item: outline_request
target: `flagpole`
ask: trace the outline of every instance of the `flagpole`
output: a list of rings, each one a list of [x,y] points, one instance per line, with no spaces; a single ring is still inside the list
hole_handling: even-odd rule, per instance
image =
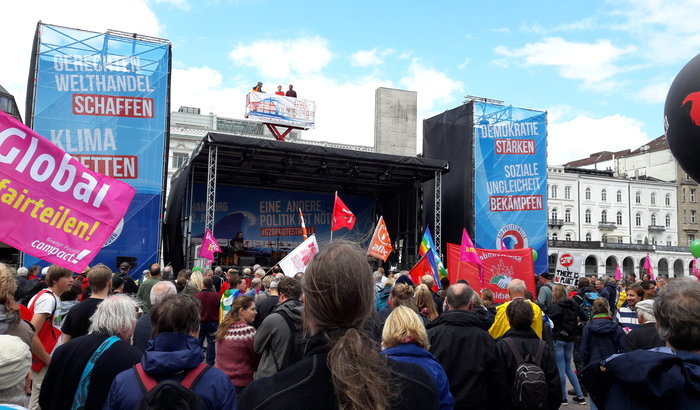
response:
[[[335,204],[337,200],[338,195],[336,190],[334,194],[334,198],[333,211],[331,217],[332,217],[331,221],[331,225],[330,240],[331,242],[333,239],[333,215],[335,211]]]

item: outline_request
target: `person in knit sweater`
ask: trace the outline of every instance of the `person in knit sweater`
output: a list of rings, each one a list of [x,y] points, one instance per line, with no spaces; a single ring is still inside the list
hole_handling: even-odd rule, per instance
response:
[[[233,302],[230,310],[219,326],[216,335],[216,357],[215,366],[228,375],[238,394],[252,381],[260,359],[260,355],[254,351],[254,339],[256,330],[251,324],[257,315],[254,299],[247,296],[238,296]]]

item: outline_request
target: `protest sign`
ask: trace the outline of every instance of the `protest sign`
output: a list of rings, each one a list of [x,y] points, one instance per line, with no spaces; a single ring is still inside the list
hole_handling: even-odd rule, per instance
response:
[[[524,281],[528,290],[535,294],[534,272],[532,254],[530,248],[506,250],[475,249],[483,267],[484,285],[481,285],[479,266],[475,263],[462,262],[460,258],[461,248],[458,244],[447,243],[448,272],[450,283],[455,283],[461,279],[466,280],[473,289],[481,292],[482,288],[493,291],[495,304],[503,303],[510,300],[507,288],[512,279],[520,279]]]
[[[313,258],[319,251],[315,235],[311,235],[308,239],[303,242],[278,263],[278,264],[286,276],[293,277],[296,273],[301,272],[303,273]]]
[[[89,264],[115,229],[124,215],[134,195],[134,188],[118,180],[92,171],[48,140],[5,113],[0,112],[0,240],[26,253],[80,273]]]
[[[565,251],[559,251],[557,258],[557,264],[553,281],[555,284],[570,285],[577,285],[579,276],[583,274],[584,257],[580,253],[576,253]]]

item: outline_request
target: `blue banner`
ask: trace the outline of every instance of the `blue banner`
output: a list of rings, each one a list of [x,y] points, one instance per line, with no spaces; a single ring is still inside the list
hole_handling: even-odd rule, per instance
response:
[[[546,112],[474,102],[474,183],[475,243],[477,248],[492,249],[520,249],[530,247],[537,251],[539,257],[535,263],[535,273],[547,272],[547,209]]]
[[[123,180],[136,188],[136,194],[123,220],[95,258],[93,264],[101,262],[114,270],[123,259],[132,263],[132,274],[137,275],[158,259],[163,183],[163,167],[168,106],[168,88],[170,44],[166,42],[153,42],[107,34],[40,24],[40,40],[35,89],[33,129],[74,157],[91,170]],[[25,253],[24,264],[47,264]]]
[[[225,246],[240,232],[243,236],[244,246],[248,253],[257,254],[284,253],[292,250],[303,241],[299,212],[301,208],[308,234],[315,233],[319,244],[330,240],[330,225],[334,199],[334,195],[304,192],[258,189],[227,186],[218,186],[216,192],[216,205],[214,235],[220,243]],[[369,241],[373,232],[374,215],[373,198],[342,195],[341,199],[355,215],[357,220],[352,231],[341,229],[333,233],[333,239],[344,238],[365,242]],[[192,237],[201,239],[204,233],[206,186],[199,184],[194,187],[194,197],[201,200],[193,202],[192,225]]]

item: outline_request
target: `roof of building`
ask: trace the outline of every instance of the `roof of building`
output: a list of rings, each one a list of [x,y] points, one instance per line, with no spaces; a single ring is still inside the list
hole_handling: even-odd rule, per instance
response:
[[[633,150],[627,149],[613,152],[611,151],[604,151],[593,153],[587,158],[571,161],[565,164],[565,167],[583,167],[593,165],[597,163],[613,160],[613,158],[618,158],[636,155],[643,153],[663,150],[669,148],[665,134],[663,134],[655,139]]]
[[[664,134],[630,152],[628,155],[634,155],[646,152],[650,152],[664,150],[669,148],[669,146],[665,134]]]

